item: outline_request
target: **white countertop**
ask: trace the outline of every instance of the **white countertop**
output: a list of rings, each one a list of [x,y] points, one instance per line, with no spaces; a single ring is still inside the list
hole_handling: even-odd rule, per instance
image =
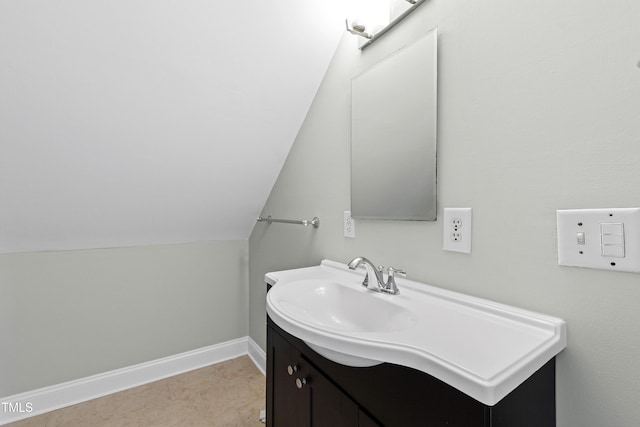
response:
[[[319,348],[365,360],[386,362],[410,367],[422,371],[439,379],[487,405],[493,406],[566,347],[566,324],[561,319],[403,279],[396,279],[401,291],[399,295],[390,295],[373,292],[361,286],[364,270],[350,271],[345,264],[324,260],[319,266],[269,273],[265,275],[266,282],[275,286],[267,295],[267,311],[272,320],[286,331],[301,339],[315,349]],[[289,300],[296,292],[292,287],[301,284],[322,287],[324,282],[348,287],[350,292],[362,293],[359,306],[368,305],[368,301],[378,300],[377,304],[392,304],[407,310],[412,316],[411,326],[389,331],[338,329],[324,326],[313,319],[313,313],[299,295],[294,296],[298,302]],[[374,320],[376,313],[373,309],[370,314]],[[304,292],[301,285],[297,292]]]

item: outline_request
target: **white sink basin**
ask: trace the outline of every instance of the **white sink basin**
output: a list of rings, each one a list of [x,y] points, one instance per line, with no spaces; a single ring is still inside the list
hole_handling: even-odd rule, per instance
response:
[[[407,329],[415,325],[416,320],[408,309],[396,304],[391,299],[382,299],[372,296],[371,292],[362,287],[349,287],[336,282],[319,280],[302,280],[283,283],[278,289],[272,301],[283,311],[294,317],[299,321],[316,327],[339,332],[391,332]]]
[[[385,362],[412,367],[434,376],[487,405],[494,405],[557,354],[566,347],[566,328],[563,320],[407,280],[397,279],[400,295],[390,295],[373,292],[362,287],[365,270],[350,271],[345,264],[324,260],[320,266],[269,273],[264,278],[274,286],[267,295],[267,311],[272,320],[284,330],[301,339],[317,352],[330,359],[349,366],[370,366]]]

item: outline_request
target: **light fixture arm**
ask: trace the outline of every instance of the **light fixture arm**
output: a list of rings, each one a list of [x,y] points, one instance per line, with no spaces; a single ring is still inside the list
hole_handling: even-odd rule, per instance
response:
[[[367,39],[372,39],[373,35],[366,32],[364,26],[360,27],[362,28],[360,31],[360,28],[356,29],[356,27],[350,27],[349,24],[348,19],[345,19],[346,30],[351,33],[355,35],[363,37]]]
[[[366,29],[364,25],[349,25],[348,18],[345,22],[347,31],[353,34],[368,39],[360,46],[360,50],[364,49],[386,33],[391,29],[398,24],[418,7],[428,0],[404,0],[411,4],[408,8],[384,27],[380,29],[376,29],[375,33],[366,32]]]

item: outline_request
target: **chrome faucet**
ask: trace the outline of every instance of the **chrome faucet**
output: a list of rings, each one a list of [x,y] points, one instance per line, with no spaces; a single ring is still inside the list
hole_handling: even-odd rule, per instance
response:
[[[380,266],[376,268],[372,262],[366,258],[362,257],[356,257],[348,263],[349,269],[354,270],[361,265],[364,265],[367,272],[363,281],[362,285],[372,290],[379,292],[387,293],[395,295],[399,294],[399,290],[395,281],[395,275],[406,277],[406,272],[402,270],[391,267],[387,268],[388,276],[387,280],[385,284],[383,272],[384,267]]]

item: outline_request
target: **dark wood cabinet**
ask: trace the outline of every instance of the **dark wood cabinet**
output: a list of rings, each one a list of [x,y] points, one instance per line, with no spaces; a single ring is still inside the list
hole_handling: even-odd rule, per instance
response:
[[[316,353],[302,341],[283,330],[268,318],[267,335],[267,427],[440,427],[555,427],[555,358],[550,361],[494,406],[487,406],[428,374],[411,368],[387,363],[367,368],[354,368],[335,363]]]
[[[357,425],[358,407],[323,375],[304,359],[296,348],[291,345],[277,333],[272,333],[270,342],[273,358],[273,364],[269,367],[273,377],[272,387],[274,395],[277,399],[277,405],[271,406],[272,410],[269,417],[274,425],[308,427],[327,426],[352,426]]]
[[[268,332],[267,383],[267,425],[287,427],[380,427],[377,423],[359,408],[357,404],[321,372],[295,347],[280,333],[271,328]]]
[[[305,425],[301,423],[303,399],[295,385],[295,379],[290,375],[288,370],[298,369],[300,357],[299,353],[279,334],[268,331],[268,341],[269,355],[267,359],[268,381],[267,408],[268,425],[280,425],[284,426]],[[274,405],[274,397],[278,402]]]

